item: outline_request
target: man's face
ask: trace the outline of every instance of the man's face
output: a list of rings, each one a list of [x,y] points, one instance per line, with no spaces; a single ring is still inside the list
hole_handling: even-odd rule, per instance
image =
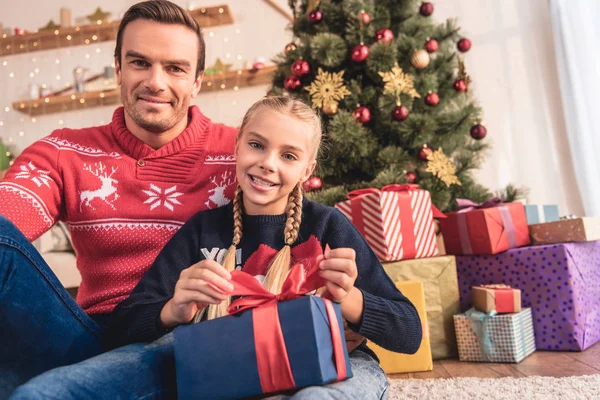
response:
[[[183,130],[187,125],[187,114],[190,101],[199,91],[202,79],[202,73],[196,80],[196,71],[199,41],[195,33],[184,25],[164,24],[146,20],[136,20],[127,25],[123,33],[121,56],[121,66],[115,58],[117,79],[121,87],[121,97],[125,111],[134,123],[148,132],[161,133],[170,130],[179,123]]]

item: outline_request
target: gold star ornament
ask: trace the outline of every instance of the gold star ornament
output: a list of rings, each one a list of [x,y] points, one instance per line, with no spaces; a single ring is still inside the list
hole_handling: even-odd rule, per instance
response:
[[[443,182],[449,187],[451,184],[461,185],[461,183],[456,176],[456,168],[449,158],[444,154],[441,147],[436,151],[430,153],[427,157],[428,162],[426,172],[430,172]]]
[[[404,93],[414,98],[420,98],[419,93],[414,88],[414,79],[411,75],[404,73],[397,63],[396,63],[390,72],[377,72],[382,77],[385,84],[384,89],[384,93],[395,96],[399,106],[400,104],[400,95]]]
[[[60,28],[60,25],[56,24],[53,20],[51,20],[43,27],[39,28],[39,31],[43,31],[50,30],[52,31],[57,29]]]
[[[109,12],[105,12],[101,10],[101,7],[98,7],[94,13],[86,16],[88,20],[92,23],[96,23],[99,21],[104,21],[108,19],[108,17],[112,14]]]
[[[336,103],[344,98],[344,96],[351,94],[351,93],[344,84],[343,77],[344,72],[342,71],[335,73],[326,72],[319,68],[316,79],[305,89],[310,93],[313,108],[322,108],[328,106],[333,103]]]
[[[231,70],[232,64],[226,64],[219,58],[217,58],[214,65],[211,66],[205,69],[204,74],[207,75],[216,75],[225,73],[230,71]]]

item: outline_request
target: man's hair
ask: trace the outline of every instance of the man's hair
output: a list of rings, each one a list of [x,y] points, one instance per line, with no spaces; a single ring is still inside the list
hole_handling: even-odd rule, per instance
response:
[[[205,43],[200,26],[188,12],[179,6],[167,0],[151,0],[138,3],[130,7],[124,15],[119,25],[114,56],[118,59],[119,67],[121,67],[121,55],[123,36],[124,30],[128,24],[138,19],[154,21],[160,23],[167,24],[182,25],[190,29],[196,33],[199,45],[196,72],[196,79],[205,67]]]

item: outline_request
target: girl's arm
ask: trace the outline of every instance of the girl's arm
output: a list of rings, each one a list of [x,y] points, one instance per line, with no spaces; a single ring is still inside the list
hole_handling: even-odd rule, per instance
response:
[[[354,249],[358,275],[354,283],[355,289],[350,290],[342,302],[342,310],[350,328],[380,346],[389,350],[402,353],[413,354],[419,349],[422,337],[421,322],[416,309],[412,303],[398,290],[384,270],[380,262],[365,240],[352,224],[339,210],[335,210],[330,218],[323,242],[328,244],[333,249]]]
[[[201,224],[200,214],[196,214],[170,240],[159,254],[150,268],[132,291],[129,297],[125,299],[116,307],[111,316],[111,323],[104,342],[107,347],[112,348],[135,342],[152,342],[168,332],[160,323],[160,314],[163,307],[173,296],[176,284],[182,271],[199,261],[199,235]]]

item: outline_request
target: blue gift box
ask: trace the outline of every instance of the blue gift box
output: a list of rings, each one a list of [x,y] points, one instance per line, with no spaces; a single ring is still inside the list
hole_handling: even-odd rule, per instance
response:
[[[558,221],[560,219],[557,205],[525,205],[526,216],[528,225],[550,222]]]
[[[174,332],[174,346],[177,378],[178,398],[232,399],[263,394],[258,371],[253,322],[253,310],[248,310],[237,315],[229,316],[177,328]],[[277,303],[280,323],[296,388],[326,384],[336,381],[338,376],[333,359],[333,347],[331,330],[324,300],[314,296],[304,296],[298,299]],[[339,304],[333,303],[338,322],[348,378],[352,376],[344,335],[343,321]]]

